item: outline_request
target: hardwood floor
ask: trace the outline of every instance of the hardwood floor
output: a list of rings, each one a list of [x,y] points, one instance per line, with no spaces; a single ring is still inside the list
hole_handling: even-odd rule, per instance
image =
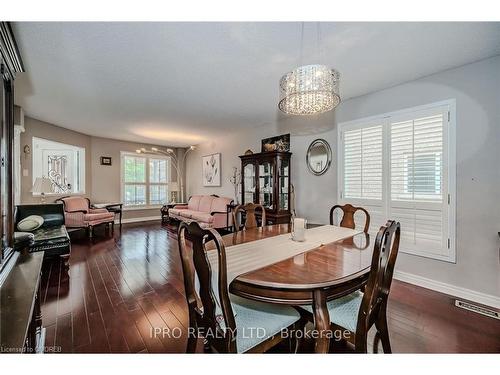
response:
[[[175,228],[153,222],[148,224],[124,224],[122,231],[115,229],[114,237],[105,234],[103,228],[97,228],[94,240],[87,239],[83,232],[72,239],[72,249],[69,272],[59,260],[44,262],[42,281],[42,305],[43,323],[46,328],[46,352],[85,353],[179,353],[185,352],[188,316],[185,302]],[[456,308],[453,297],[394,280],[388,306],[389,329],[394,353],[484,353],[489,352],[500,353],[500,321]],[[163,331],[161,335],[154,334],[153,328]]]

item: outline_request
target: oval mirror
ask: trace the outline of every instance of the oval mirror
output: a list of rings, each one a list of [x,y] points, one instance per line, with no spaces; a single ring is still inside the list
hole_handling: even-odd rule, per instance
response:
[[[315,139],[310,145],[307,151],[306,157],[306,161],[309,171],[315,175],[322,175],[327,171],[330,166],[332,159],[332,154],[330,146],[326,140],[322,139]]]

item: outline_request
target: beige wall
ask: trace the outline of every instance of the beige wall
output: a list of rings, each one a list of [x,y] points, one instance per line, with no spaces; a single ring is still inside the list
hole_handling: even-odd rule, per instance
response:
[[[110,202],[121,202],[121,196],[121,162],[120,151],[132,152],[143,147],[148,148],[153,146],[160,147],[164,146],[137,143],[90,136],[60,127],[25,116],[25,131],[21,136],[21,169],[28,171],[28,176],[21,175],[21,203],[40,203],[40,197],[34,197],[30,191],[32,184],[32,154],[26,155],[22,151],[25,145],[32,147],[32,138],[37,137],[68,144],[84,148],[86,161],[85,166],[85,196],[89,197],[93,203]],[[125,210],[122,218],[127,219],[153,217],[160,217],[159,210],[155,209]],[[107,166],[100,165],[100,156],[107,156],[112,158],[112,166]],[[172,170],[172,180],[176,180],[175,170]],[[61,196],[51,196],[49,202]]]

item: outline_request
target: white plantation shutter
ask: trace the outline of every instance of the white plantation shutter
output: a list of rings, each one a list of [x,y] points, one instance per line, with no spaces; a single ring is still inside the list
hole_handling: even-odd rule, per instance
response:
[[[443,150],[443,114],[399,122],[392,122],[390,126],[391,154],[391,200],[429,201],[442,202]]]
[[[450,204],[450,179],[454,181],[453,163],[450,163],[450,104],[428,105],[423,109],[407,110],[392,114],[383,115],[370,121],[339,125],[339,200],[341,204],[348,203],[364,207],[370,213],[371,221],[370,233],[374,233],[389,219],[400,221],[402,229],[400,251],[443,260],[454,261],[454,211]]]
[[[358,199],[382,199],[382,124],[373,126],[350,130],[345,131],[343,135],[344,140],[343,144],[344,154],[343,160],[344,164],[344,197]]]
[[[388,216],[400,222],[402,230],[401,239],[401,250],[408,253],[423,254],[439,258],[448,254],[447,205],[447,188],[444,178],[445,157],[447,150],[445,140],[448,110],[442,107],[427,111],[410,113],[391,118],[389,125],[390,157],[390,196]]]
[[[146,207],[164,204],[168,201],[168,197],[169,193],[168,186],[170,179],[170,158],[159,156],[152,157],[146,156],[140,156],[126,152],[121,152],[121,193],[123,202],[125,206],[142,206]]]
[[[369,123],[342,131],[341,137],[343,141],[342,146],[343,153],[342,157],[344,174],[343,179],[343,187],[341,195],[342,202],[364,207],[370,212],[371,220],[379,223],[383,221],[385,217],[385,210],[383,204],[383,123]],[[354,218],[357,229],[363,229],[365,220],[364,214],[356,213]],[[375,233],[379,229],[380,225],[370,225],[370,232]],[[340,219],[340,211],[337,218],[337,223]]]

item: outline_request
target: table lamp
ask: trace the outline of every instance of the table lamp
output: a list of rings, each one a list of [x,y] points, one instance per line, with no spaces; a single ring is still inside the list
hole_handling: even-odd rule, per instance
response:
[[[169,185],[169,190],[171,193],[171,203],[176,203],[177,197],[177,192],[179,191],[179,187],[177,182],[170,182]]]
[[[30,192],[36,193],[41,195],[41,203],[45,203],[45,194],[52,193],[53,193],[53,188],[52,183],[48,178],[42,177],[37,177],[34,182],[33,187]]]

